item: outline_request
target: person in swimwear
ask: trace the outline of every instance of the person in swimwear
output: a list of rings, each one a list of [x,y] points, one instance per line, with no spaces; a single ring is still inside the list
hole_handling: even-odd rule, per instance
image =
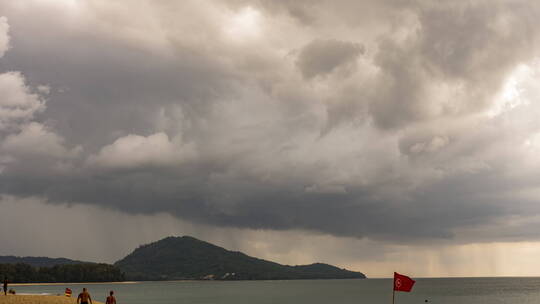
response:
[[[78,296],[77,300],[77,304],[93,304],[90,295],[87,291],[86,288],[83,288],[83,290]]]
[[[115,293],[111,290],[109,295],[106,300],[106,304],[116,304],[116,300],[113,294]]]

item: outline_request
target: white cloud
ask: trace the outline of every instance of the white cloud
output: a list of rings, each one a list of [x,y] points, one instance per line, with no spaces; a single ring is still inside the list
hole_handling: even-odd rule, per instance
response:
[[[8,72],[6,73],[0,74],[0,97],[0,130],[13,129],[19,128],[33,118],[35,114],[45,109],[45,101],[37,94],[33,93],[26,83],[24,76],[19,72]]]
[[[158,166],[157,167],[177,165],[188,157],[192,155],[191,147],[178,144],[170,140],[167,134],[160,132],[146,137],[132,134],[119,138],[113,143],[102,148],[98,154],[90,156],[88,160],[88,164],[106,168],[112,168],[123,169]]]
[[[230,21],[225,24],[224,29],[225,33],[233,39],[233,40],[240,41],[244,39],[255,38],[259,35],[261,30],[260,28],[261,16],[260,12],[250,7],[245,7],[239,12],[230,17]]]
[[[9,25],[6,17],[0,16],[0,57],[2,57],[8,49],[9,47],[9,37],[8,33],[9,29]]]
[[[81,148],[77,147],[72,150],[67,149],[64,145],[64,139],[55,133],[47,129],[43,124],[32,122],[23,127],[20,133],[8,135],[0,146],[0,151],[13,157],[16,158],[32,156],[43,156],[57,158],[68,158],[76,156],[80,152]]]
[[[78,146],[70,150],[65,147],[64,139],[42,124],[33,121],[36,114],[46,109],[44,96],[50,93],[50,87],[42,85],[38,86],[33,90],[27,83],[25,76],[16,70],[0,74],[0,173],[11,172],[21,170],[37,173],[40,169],[47,172],[51,169],[64,171],[70,166],[63,160],[73,158],[80,153],[82,148]],[[0,16],[0,58],[9,49],[9,42],[7,18]]]

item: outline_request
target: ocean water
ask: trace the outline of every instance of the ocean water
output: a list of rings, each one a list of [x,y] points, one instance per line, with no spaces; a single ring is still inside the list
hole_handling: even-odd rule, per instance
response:
[[[36,285],[12,286],[19,293],[62,293],[66,287],[72,288],[75,298],[84,286],[89,290],[93,299],[104,302],[109,290],[114,290],[119,304],[265,304],[337,304],[382,303],[387,304],[392,302],[392,279],[367,279],[365,280],[308,280],[286,281],[230,281],[226,282],[208,281],[160,282],[144,282],[129,284],[94,284]],[[411,293],[396,292],[396,304],[417,303],[427,303],[446,304],[477,304],[514,303],[518,304],[540,303],[540,278],[512,278],[462,278],[418,279]]]

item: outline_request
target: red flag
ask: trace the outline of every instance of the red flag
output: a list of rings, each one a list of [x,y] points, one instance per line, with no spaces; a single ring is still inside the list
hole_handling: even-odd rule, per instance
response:
[[[395,272],[394,273],[394,291],[397,291],[410,292],[412,288],[415,283],[416,282],[409,277]]]

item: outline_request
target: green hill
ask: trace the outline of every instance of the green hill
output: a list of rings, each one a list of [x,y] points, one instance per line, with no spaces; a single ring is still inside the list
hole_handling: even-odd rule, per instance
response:
[[[240,252],[229,251],[225,249],[191,237],[186,236],[182,237],[169,237],[153,243],[141,246],[123,259],[114,264],[124,272],[128,280],[170,280],[193,279],[238,280],[306,279],[332,279],[365,278],[364,274],[334,267],[330,265],[318,263],[309,265],[295,266],[284,265],[248,256]]]

